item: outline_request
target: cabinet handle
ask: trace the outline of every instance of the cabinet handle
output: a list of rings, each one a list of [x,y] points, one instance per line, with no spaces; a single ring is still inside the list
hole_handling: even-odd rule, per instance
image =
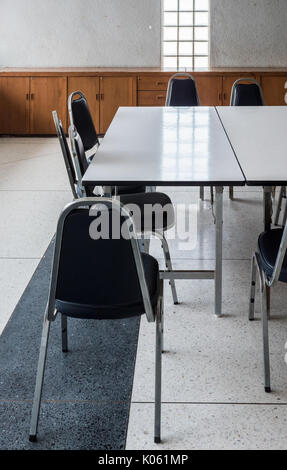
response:
[[[26,100],[29,100],[30,96],[29,93],[26,93]]]
[[[31,100],[35,100],[34,99],[35,96],[33,92],[30,96]]]
[[[157,84],[156,82],[157,86],[165,85],[165,83],[163,82],[157,82]]]
[[[224,93],[223,98],[225,102],[227,99],[227,93]]]
[[[222,98],[222,94],[220,91],[218,94],[218,99],[220,102]]]
[[[103,100],[104,100],[104,94],[102,92],[100,95],[100,99]]]
[[[157,97],[155,98],[160,99],[164,99],[165,98],[164,95],[157,95]]]
[[[100,95],[98,92],[96,95],[96,100],[99,101],[100,99]]]

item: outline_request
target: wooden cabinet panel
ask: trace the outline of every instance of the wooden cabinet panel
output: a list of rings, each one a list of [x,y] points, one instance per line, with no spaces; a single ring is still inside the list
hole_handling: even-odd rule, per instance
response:
[[[30,90],[30,130],[31,134],[55,134],[55,128],[52,116],[52,111],[56,110],[59,117],[62,121],[64,129],[67,130],[67,77],[31,77]]]
[[[83,76],[79,77],[68,77],[68,95],[75,91],[82,91],[86,97],[88,102],[89,107],[96,130],[100,133],[100,105],[99,96],[100,90],[99,81],[99,77],[86,77]]]
[[[119,106],[136,106],[137,97],[136,90],[136,77],[100,77],[100,94],[101,98],[100,105],[100,133],[105,133],[109,126]]]
[[[139,91],[138,94],[138,106],[165,106],[166,96],[166,91]]]
[[[199,97],[201,106],[218,106],[222,104],[222,77],[209,77],[205,76],[201,77],[197,76],[195,77]]]
[[[25,134],[29,133],[29,85],[30,81],[29,77],[0,77],[0,134]]]
[[[262,85],[264,100],[266,105],[281,106],[287,106],[287,74],[285,77],[263,76],[262,79]]]
[[[222,104],[225,106],[231,105],[230,104],[231,91],[233,84],[237,79],[242,78],[245,76],[251,78],[253,78],[260,82],[260,76],[256,76],[256,75],[251,73],[247,75],[245,74],[230,76],[223,76],[223,100]]]
[[[158,76],[150,77],[152,76],[143,77],[145,76],[142,76],[138,77],[137,82],[138,90],[140,91],[155,90],[153,91],[162,90],[166,91],[168,86],[169,78],[169,77],[162,76]]]

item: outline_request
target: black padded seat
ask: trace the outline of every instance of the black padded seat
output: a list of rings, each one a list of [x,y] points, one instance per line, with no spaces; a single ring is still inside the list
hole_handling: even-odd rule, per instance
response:
[[[272,275],[276,260],[282,236],[283,232],[283,229],[274,229],[263,233],[259,236],[258,243],[258,247],[260,259],[265,273],[269,279]],[[285,255],[279,280],[283,282],[287,282],[287,254]]]
[[[197,93],[195,81],[191,79],[174,79],[171,85],[171,97],[170,101],[169,106],[199,106],[199,101]]]
[[[63,234],[56,292],[56,309],[61,313],[71,317],[91,319],[113,319],[137,316],[145,313],[143,301],[130,241],[119,238],[93,240],[89,234],[92,222],[97,221],[97,217],[89,216],[89,212],[84,209],[76,209],[69,214],[65,221]],[[143,253],[142,257],[146,280],[151,299],[151,304],[155,309],[159,296],[159,268],[157,260],[148,254]],[[121,224],[125,219],[121,217]]]
[[[120,201],[125,205],[129,204],[138,206],[140,210],[140,222],[137,218],[138,213],[134,211],[133,216],[137,230],[141,232],[151,230],[166,230],[174,225],[175,216],[172,202],[169,196],[164,193],[158,192],[149,192],[147,193],[143,193],[128,195],[124,195],[120,197]],[[157,206],[160,208],[165,208],[161,216],[156,216],[156,211],[152,212],[151,210],[151,206]],[[150,206],[145,209],[145,206]]]
[[[244,84],[240,83],[235,85],[234,94],[232,105],[235,106],[263,106],[262,97],[260,92],[260,88],[255,83],[251,84]]]

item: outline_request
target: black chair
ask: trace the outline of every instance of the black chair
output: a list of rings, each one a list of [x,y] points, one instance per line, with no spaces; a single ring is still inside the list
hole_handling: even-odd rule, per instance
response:
[[[231,92],[230,106],[264,106],[264,101],[262,89],[258,81],[252,78],[240,78],[234,82]],[[233,199],[234,195],[233,187],[229,187],[229,193],[230,199]]]
[[[250,299],[249,308],[249,320],[254,320],[255,293],[256,285],[256,267],[259,275],[261,306],[261,316],[263,336],[264,370],[264,384],[266,393],[271,392],[270,373],[269,345],[268,330],[268,320],[270,316],[270,289],[279,281],[287,283],[287,258],[286,254],[287,242],[287,223],[283,229],[273,229],[260,234],[258,241],[258,246],[257,250],[252,256],[251,279]]]
[[[92,150],[96,147],[96,150],[100,144],[99,140],[85,95],[80,91],[76,91],[71,93],[68,99],[68,112],[71,126],[76,128],[81,137],[85,153],[86,152]],[[136,186],[122,186],[112,189],[119,194],[135,193],[146,192],[146,187],[138,185]],[[95,157],[95,153],[88,158],[88,163]]]
[[[149,322],[156,322],[155,396],[155,422],[154,439],[156,443],[160,443],[161,413],[161,365],[163,322],[163,281],[160,280],[158,263],[151,255],[141,253],[130,215],[118,201],[99,198],[84,198],[73,202],[66,206],[59,218],[57,228],[49,295],[44,318],[33,405],[29,440],[34,442],[36,440],[50,325],[56,319],[57,313],[61,314],[62,324],[62,352],[68,352],[67,317],[82,319],[113,320],[141,315],[145,313]],[[107,218],[109,233],[99,239],[96,230],[93,231],[93,224],[99,215]],[[117,240],[110,237],[115,219],[124,230],[118,230],[121,235]],[[114,218],[114,213],[120,217]]]
[[[164,233],[170,228],[174,226],[175,218],[174,209],[171,200],[168,195],[160,192],[149,192],[145,193],[125,194],[117,194],[123,204],[129,207],[133,213],[136,224],[137,232],[142,234],[143,242],[148,253],[149,242],[146,237],[153,235],[160,240],[163,250],[167,272],[172,271],[172,264],[168,244]],[[84,148],[80,135],[75,127],[70,126],[69,133],[72,153],[76,161],[82,162],[86,162]],[[175,281],[171,278],[170,282],[174,304],[179,304],[175,285]],[[78,165],[81,174],[78,175],[81,182],[83,175],[86,170],[85,165]],[[154,208],[154,211],[147,211],[151,208]]]
[[[199,98],[198,94],[195,80],[191,74],[185,73],[175,73],[170,79],[168,85],[166,101],[166,106],[199,106],[200,104]]]
[[[88,163],[84,153],[79,153],[80,159],[79,161],[77,154],[72,157],[63,128],[61,121],[59,119],[56,111],[53,111],[52,113],[55,126],[61,149],[71,188],[74,199],[87,196],[93,196],[94,187],[83,187],[81,182],[82,176],[88,167]]]
[[[192,106],[200,106],[200,102],[195,79],[191,74],[179,72],[173,75],[170,79],[168,84],[166,100],[166,106],[181,106],[185,107]],[[204,188],[202,185],[200,188],[200,197],[202,201],[204,198]],[[214,201],[213,186],[210,190],[212,204]]]
[[[252,78],[240,78],[234,82],[231,92],[230,106],[264,106],[264,101],[262,89],[258,81]],[[248,83],[244,83],[247,81]]]

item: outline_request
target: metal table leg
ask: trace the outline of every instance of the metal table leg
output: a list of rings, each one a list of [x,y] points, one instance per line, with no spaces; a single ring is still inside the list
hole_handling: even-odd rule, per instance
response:
[[[264,230],[268,232],[271,228],[272,220],[272,186],[264,186],[263,188],[264,194],[263,192],[264,204]]]
[[[223,224],[223,187],[216,187],[216,249],[216,258],[215,281],[215,316],[221,316],[222,310],[222,246]]]

